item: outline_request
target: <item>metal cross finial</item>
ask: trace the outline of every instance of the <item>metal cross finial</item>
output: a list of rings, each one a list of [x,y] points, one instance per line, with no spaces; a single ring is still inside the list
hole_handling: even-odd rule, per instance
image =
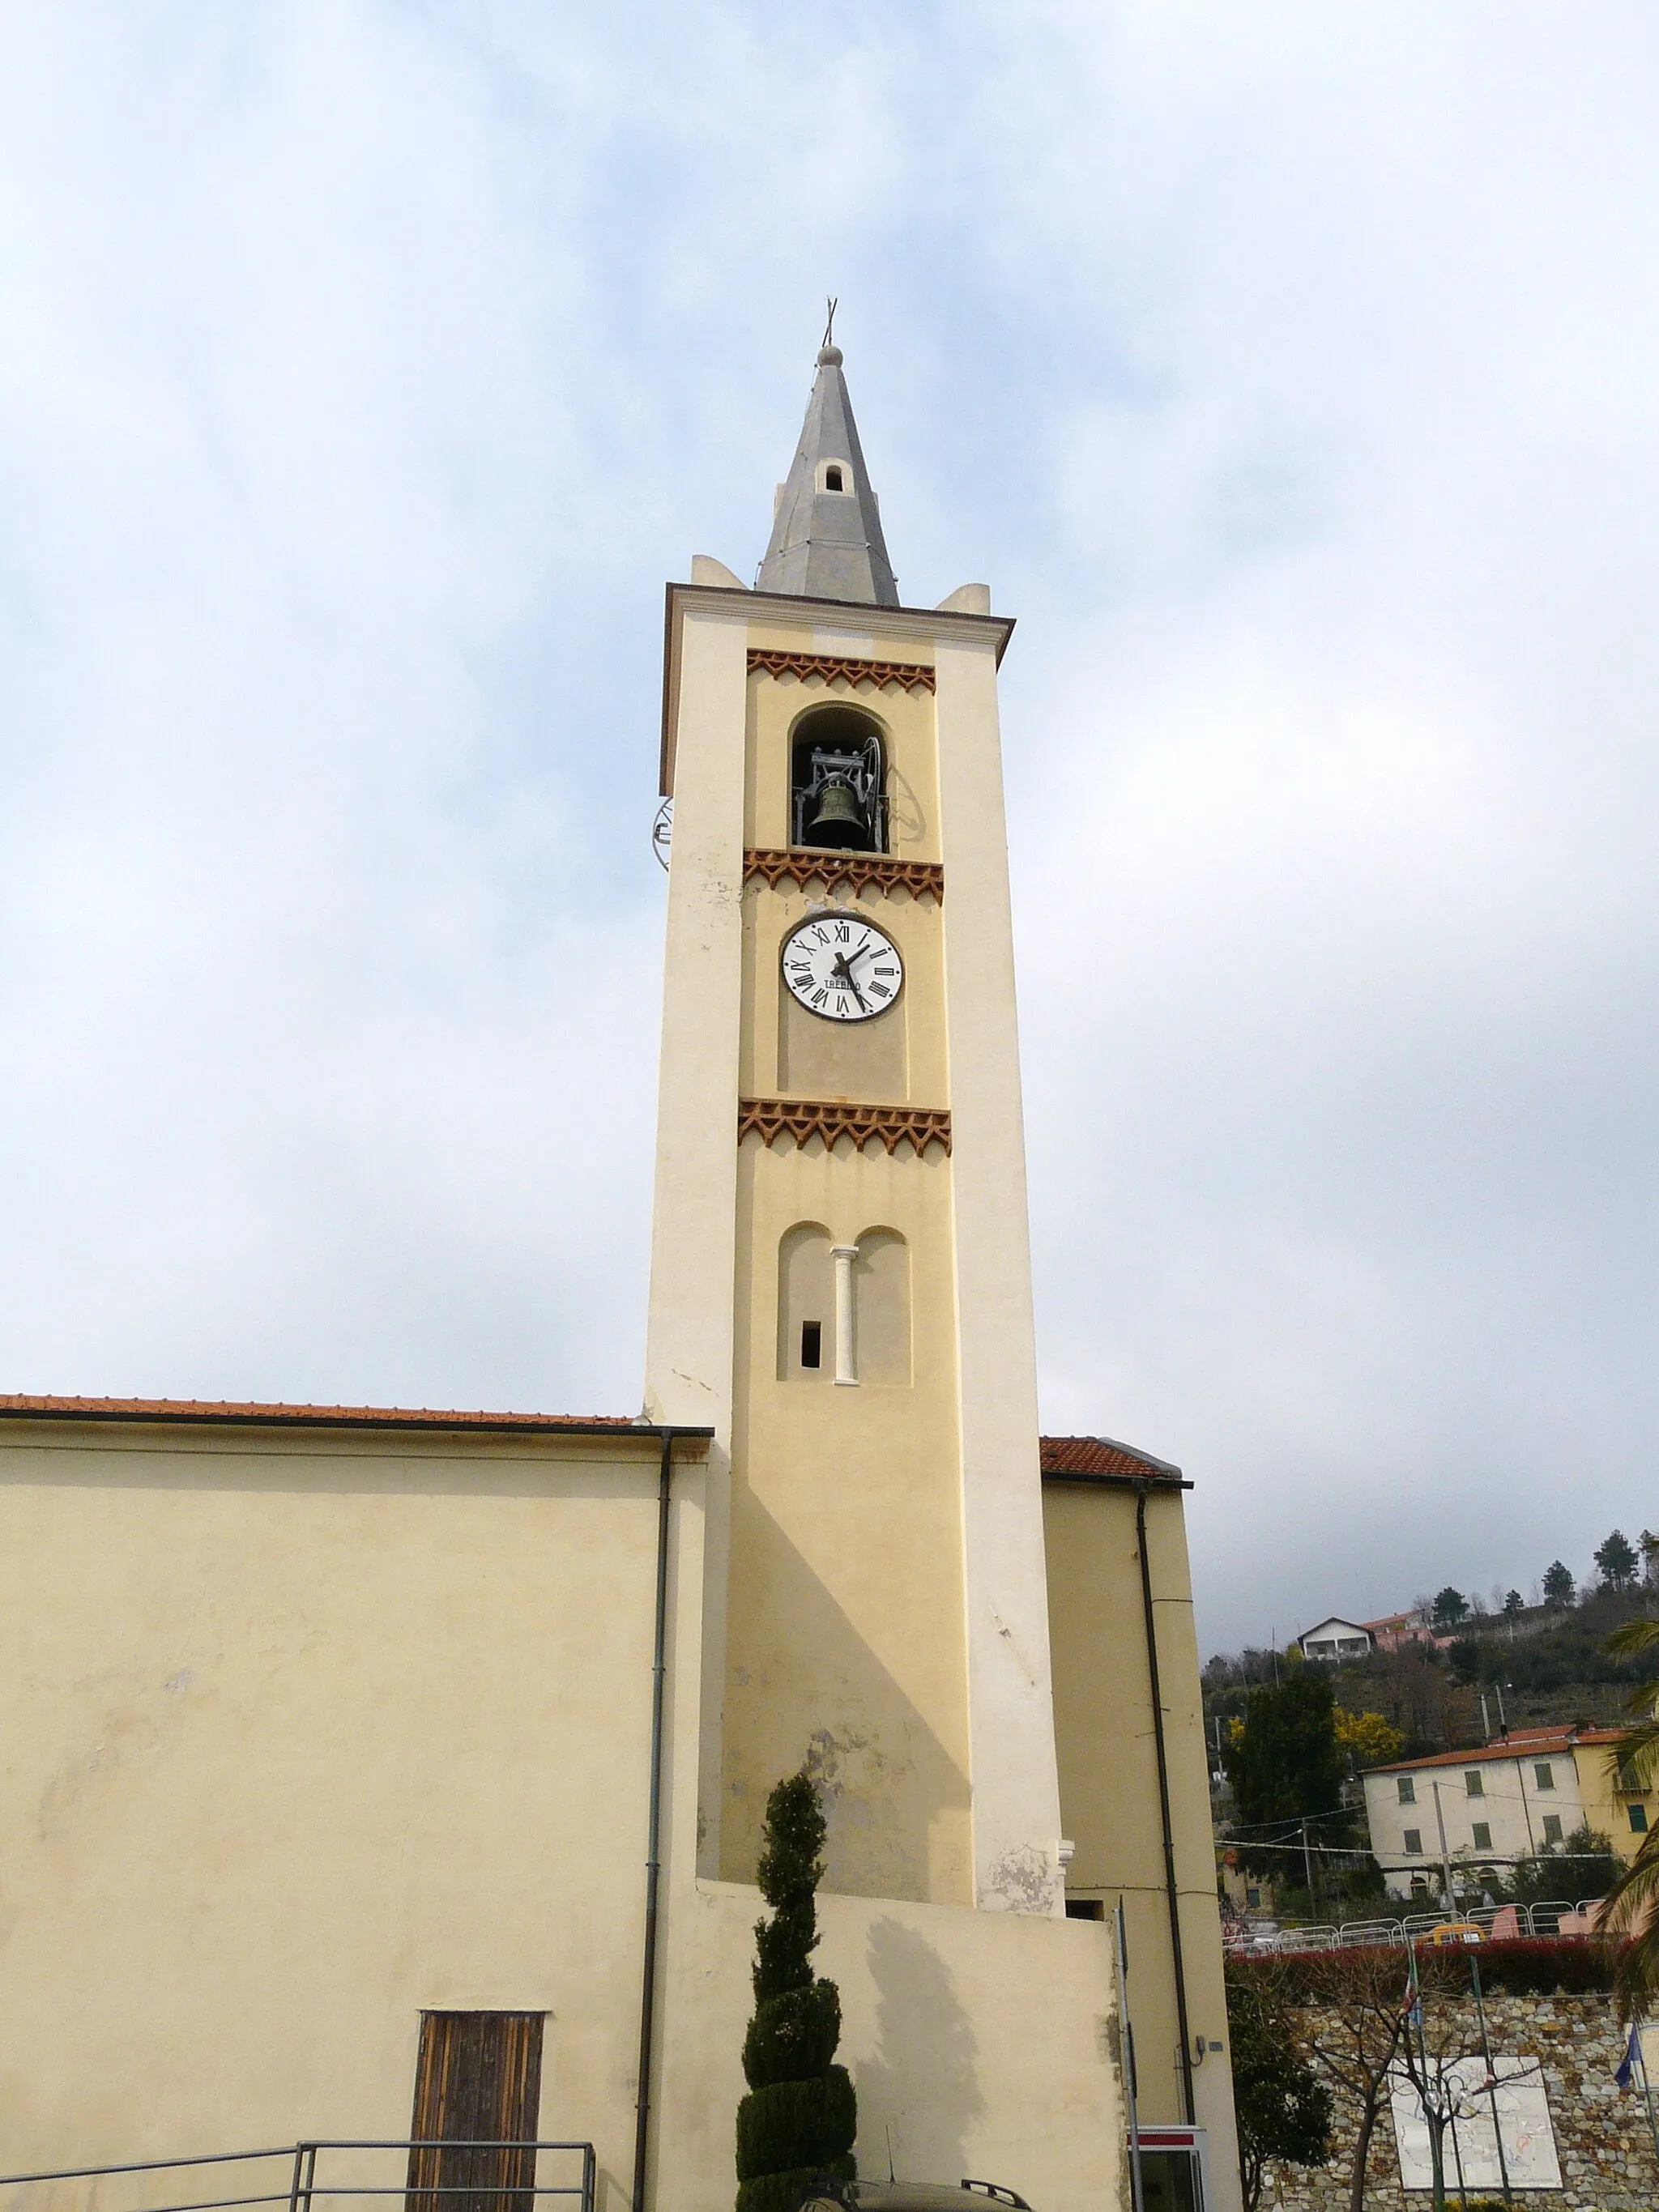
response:
[[[838,306],[838,298],[827,298],[827,316],[825,333],[822,343],[824,348],[828,348],[833,344],[833,319]]]

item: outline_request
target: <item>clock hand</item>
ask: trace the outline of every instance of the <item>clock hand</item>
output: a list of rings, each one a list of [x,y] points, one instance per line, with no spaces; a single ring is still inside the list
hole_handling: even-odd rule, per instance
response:
[[[856,983],[852,975],[846,954],[836,954],[835,966],[839,972],[848,988],[851,990],[861,1010],[867,1012],[867,1007]]]

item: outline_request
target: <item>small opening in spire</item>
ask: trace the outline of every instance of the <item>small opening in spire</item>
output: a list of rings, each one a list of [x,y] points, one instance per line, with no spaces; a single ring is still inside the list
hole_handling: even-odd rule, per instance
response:
[[[832,465],[826,470],[825,479],[825,489],[831,492],[840,492],[843,490],[842,471],[839,466]]]

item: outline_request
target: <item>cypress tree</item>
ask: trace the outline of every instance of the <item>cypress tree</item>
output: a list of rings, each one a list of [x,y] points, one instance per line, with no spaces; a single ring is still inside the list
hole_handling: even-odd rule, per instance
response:
[[[758,1872],[759,1888],[772,1913],[756,1925],[755,2010],[745,2036],[742,2063],[750,2089],[738,2107],[736,2212],[791,2212],[815,2176],[855,2177],[856,2095],[846,2069],[831,2063],[839,2040],[842,2014],[836,1985],[813,1974],[811,1955],[818,1942],[814,1901],[827,1828],[805,1770],[778,1784],[769,1796]]]

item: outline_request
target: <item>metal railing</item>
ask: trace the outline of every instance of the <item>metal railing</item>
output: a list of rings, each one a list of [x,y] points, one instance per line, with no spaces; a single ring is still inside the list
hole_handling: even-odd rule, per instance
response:
[[[1267,1951],[1285,1954],[1418,1942],[1442,1926],[1474,1924],[1491,1940],[1496,1922],[1505,1923],[1498,1938],[1553,1938],[1562,1935],[1562,1916],[1589,1914],[1601,1900],[1547,1900],[1534,1904],[1426,1912],[1340,1923],[1297,1923],[1258,1928],[1235,1923],[1224,1932],[1227,1949],[1240,1954]],[[1569,1938],[1583,1936],[1583,1928],[1567,1930]]]
[[[0,2212],[69,2212],[76,2205],[100,2212],[242,2212],[242,2208],[286,2206],[289,2212],[339,2212],[356,2201],[404,2198],[408,2212],[538,2212],[533,2199],[576,2199],[576,2212],[594,2212],[597,2169],[594,2146],[590,2142],[406,2139],[315,2139],[279,2148],[0,2176]],[[256,2186],[251,2193],[208,2194],[222,2170],[228,2189],[240,2180],[227,2171],[240,2166]],[[402,2154],[407,2164],[403,2179],[387,2179],[385,2154]],[[500,2171],[508,2156],[516,2170],[507,2179],[483,2179],[485,2160]],[[551,2154],[562,2179],[543,2180],[542,2154]],[[125,2176],[136,2179],[131,2191],[109,2186]]]

